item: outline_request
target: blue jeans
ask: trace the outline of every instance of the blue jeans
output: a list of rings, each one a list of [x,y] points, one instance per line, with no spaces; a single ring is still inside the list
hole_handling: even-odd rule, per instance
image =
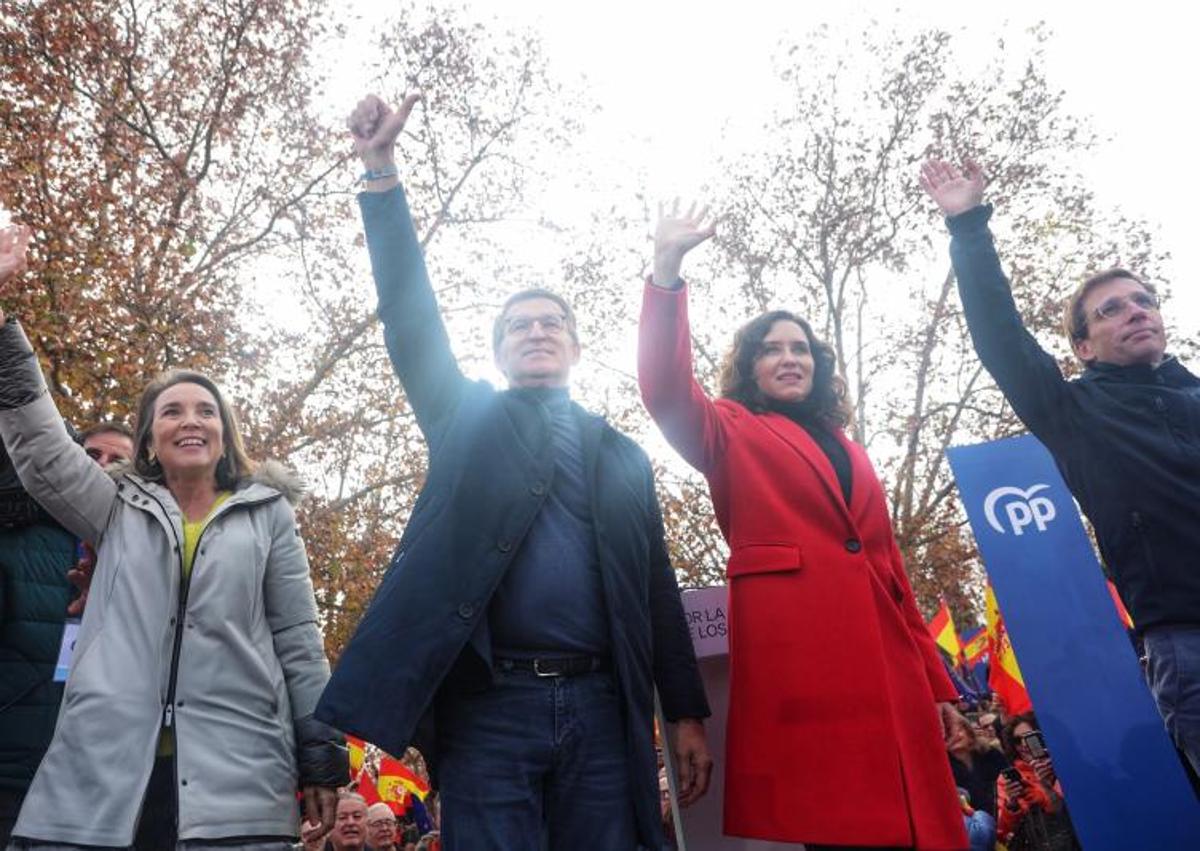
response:
[[[1184,753],[1194,771],[1200,776],[1200,627],[1154,627],[1143,634],[1143,644],[1147,659],[1147,679],[1169,733],[1176,746]]]
[[[638,848],[626,753],[626,741],[621,702],[611,673],[541,678],[533,674],[499,670],[492,687],[482,693],[443,699],[437,709],[437,756],[442,814],[443,851],[574,851],[589,848],[623,851]]]

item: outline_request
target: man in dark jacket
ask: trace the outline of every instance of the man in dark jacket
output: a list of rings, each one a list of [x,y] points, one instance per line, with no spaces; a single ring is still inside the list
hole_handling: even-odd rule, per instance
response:
[[[1080,379],[1065,381],[1055,361],[1023,326],[987,226],[992,207],[982,204],[984,179],[979,167],[969,163],[964,173],[938,160],[924,166],[921,183],[946,216],[951,235],[951,256],[975,349],[1020,418],[1051,452],[1065,480],[1095,529],[1100,551],[1145,644],[1150,685],[1173,740],[1200,773],[1200,393],[1200,380],[1166,352],[1163,324],[1154,287],[1126,270],[1112,269],[1084,281],[1067,302],[1063,326],[1074,352],[1087,367]]]
[[[661,847],[652,717],[655,685],[673,738],[685,803],[705,792],[711,767],[701,721],[709,712],[667,552],[648,458],[633,442],[570,400],[566,382],[580,352],[573,313],[563,299],[545,290],[527,290],[509,299],[493,327],[494,356],[510,387],[504,393],[464,377],[452,354],[395,167],[393,147],[416,98],[411,96],[395,114],[375,97],[361,102],[349,122],[366,169],[362,209],[388,351],[430,450],[428,477],[392,563],[317,707],[319,718],[397,754],[414,742],[435,766],[442,794],[446,851],[548,847],[552,849]]]
[[[76,544],[74,537],[55,522],[23,489],[6,452],[0,445],[0,848],[6,845],[28,787],[52,737],[64,684],[53,681],[70,593],[67,572],[75,562]]]

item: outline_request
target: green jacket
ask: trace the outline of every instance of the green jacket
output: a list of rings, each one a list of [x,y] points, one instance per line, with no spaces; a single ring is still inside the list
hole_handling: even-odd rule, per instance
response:
[[[56,524],[45,522],[21,528],[0,528],[0,788],[24,792],[28,787],[52,737],[64,686],[52,680],[58,653],[71,589],[65,576],[75,559],[75,538]]]

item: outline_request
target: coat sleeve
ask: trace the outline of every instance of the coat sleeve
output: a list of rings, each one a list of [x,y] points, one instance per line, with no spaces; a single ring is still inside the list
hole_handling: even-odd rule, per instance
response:
[[[898,547],[893,539],[892,546],[892,568],[894,577],[900,589],[902,598],[900,603],[907,626],[922,655],[926,674],[936,701],[941,702],[952,702],[959,699],[958,692],[946,671],[939,651],[916,604],[915,598],[903,564],[903,559]]]
[[[665,541],[664,525],[654,486],[653,475],[646,461],[645,479],[651,513],[648,519],[650,546],[650,589],[649,600],[653,645],[653,676],[665,717],[672,722],[685,718],[702,719],[711,714],[682,605],[680,593]]]
[[[318,625],[317,609],[306,554],[292,508],[283,498],[271,502],[271,543],[267,561],[263,592],[266,618],[271,631],[276,655],[280,662],[287,685],[294,720],[311,715],[331,674]]]
[[[725,426],[718,410],[694,376],[687,302],[687,284],[676,290],[669,290],[655,286],[647,279],[639,328],[638,369],[639,386],[645,406],[667,439],[688,463],[702,472],[710,470],[723,452],[726,441]]]
[[[398,187],[382,193],[360,193],[359,200],[378,298],[378,314],[383,324],[385,344],[395,371],[403,386],[420,428],[434,451],[446,424],[460,401],[466,383],[453,354],[430,280],[404,192]]]
[[[99,541],[108,522],[116,496],[116,484],[70,437],[49,393],[32,348],[18,323],[8,320],[0,330],[0,434],[24,488],[62,525],[79,538],[94,542]]]
[[[1040,347],[1033,335],[1025,328],[1013,298],[1010,285],[1002,269],[988,224],[993,209],[986,204],[946,220],[952,237],[950,251],[965,316],[975,349],[981,361],[1025,425],[1039,437],[1052,434],[1056,423],[1061,422],[1062,406],[1067,396],[1067,384],[1054,358]]]

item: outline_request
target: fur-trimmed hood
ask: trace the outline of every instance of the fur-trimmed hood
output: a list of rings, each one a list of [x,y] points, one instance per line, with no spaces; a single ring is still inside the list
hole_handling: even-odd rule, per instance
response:
[[[261,484],[279,491],[290,504],[297,507],[307,494],[307,487],[302,477],[294,470],[280,461],[269,459],[258,464],[254,472],[245,481]]]
[[[279,492],[292,506],[298,506],[307,494],[306,484],[300,475],[284,463],[273,459],[269,459],[257,464],[253,472],[239,480],[238,490],[250,484],[259,484]],[[122,461],[109,466],[104,470],[114,479],[128,477],[150,482],[135,472],[132,462]]]

